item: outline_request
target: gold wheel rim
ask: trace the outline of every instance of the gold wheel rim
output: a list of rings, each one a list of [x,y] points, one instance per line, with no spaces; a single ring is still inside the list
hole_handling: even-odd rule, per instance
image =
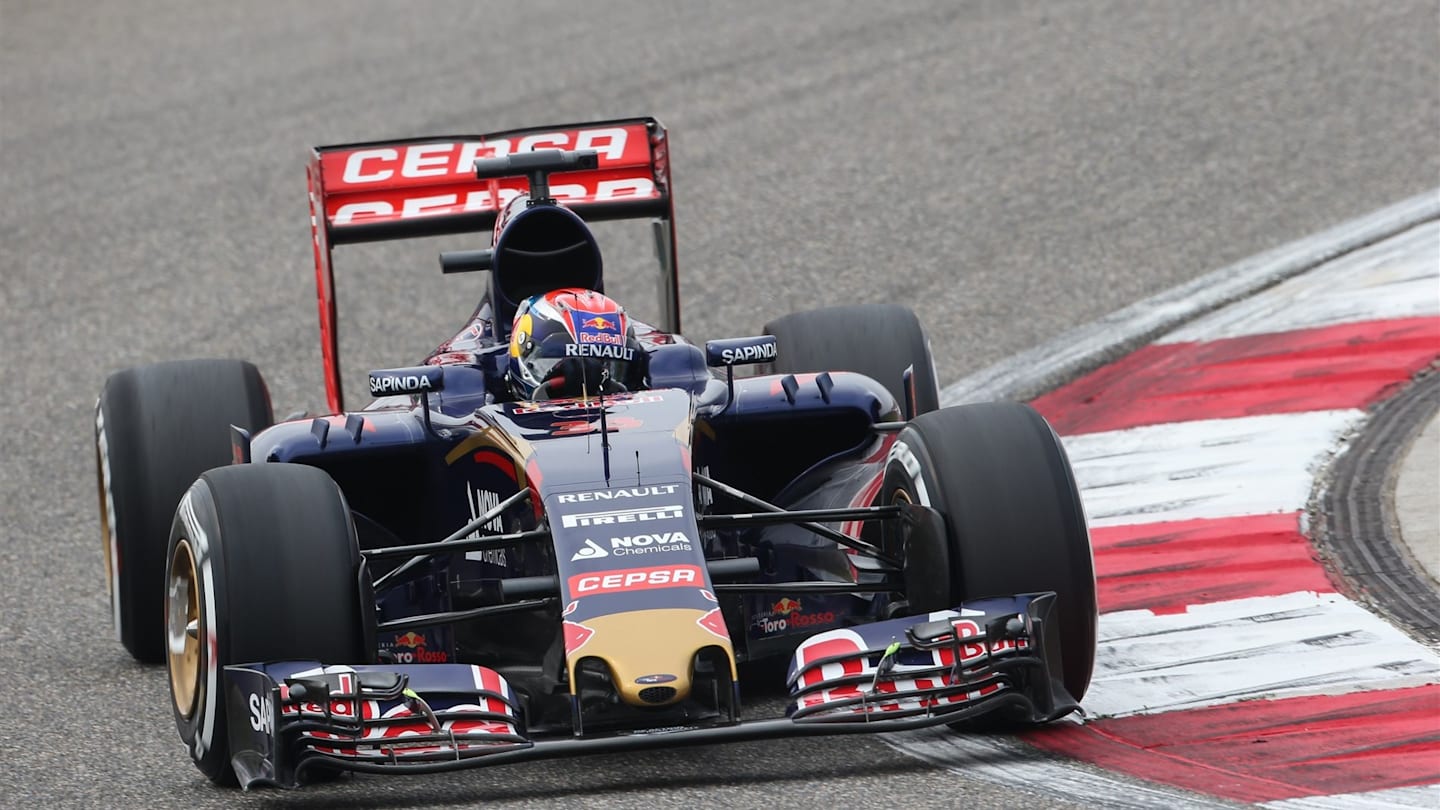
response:
[[[200,641],[199,637],[200,615],[198,578],[193,554],[188,540],[182,537],[177,543],[171,561],[166,604],[166,632],[168,667],[175,710],[186,720],[193,716],[199,687],[200,665]]]
[[[908,492],[901,488],[897,488],[891,493],[889,501],[891,506],[898,506],[904,504],[915,505]],[[898,553],[897,558],[903,559],[904,550],[903,543],[899,549],[887,547],[884,550],[892,554]]]

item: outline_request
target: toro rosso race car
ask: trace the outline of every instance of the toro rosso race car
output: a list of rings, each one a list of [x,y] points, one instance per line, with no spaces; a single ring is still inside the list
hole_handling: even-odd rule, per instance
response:
[[[787,314],[753,335],[693,344],[681,336],[667,131],[654,119],[643,118],[487,134],[317,148],[308,169],[328,415],[274,421],[266,387],[254,365],[229,359],[180,361],[124,370],[108,378],[96,410],[97,464],[107,571],[116,636],[138,661],[167,663],[175,722],[194,763],[215,783],[297,785],[337,771],[417,773],[589,753],[751,739],[911,729],[987,716],[1007,724],[1042,724],[1076,710],[1090,682],[1096,641],[1095,581],[1085,518],[1067,457],[1050,426],[1028,406],[999,402],[941,409],[927,340],[915,316],[902,306],[870,304]],[[343,401],[331,251],[350,242],[493,230],[490,248],[441,254],[442,272],[488,272],[488,288],[467,324],[416,365],[369,371],[370,404],[348,411]],[[604,294],[601,253],[586,221],[649,218],[659,257],[659,324],[640,323]],[[789,659],[784,715],[752,717],[742,707],[741,673]]]

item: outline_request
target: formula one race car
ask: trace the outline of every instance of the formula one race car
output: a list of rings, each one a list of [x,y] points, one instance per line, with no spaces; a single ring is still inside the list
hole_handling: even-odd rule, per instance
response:
[[[915,315],[898,305],[859,305],[788,314],[753,335],[693,345],[680,335],[669,155],[664,127],[647,118],[494,133],[318,148],[308,167],[328,415],[273,422],[268,393],[256,368],[241,361],[189,360],[120,371],[108,379],[96,410],[97,459],[107,566],[116,634],[135,659],[167,662],[176,724],[195,763],[215,783],[296,785],[336,771],[416,773],[596,752],[759,738],[910,729],[986,716],[1011,724],[1045,723],[1075,710],[1090,681],[1096,645],[1096,593],[1087,527],[1068,459],[1050,426],[1028,406],[998,402],[941,409],[927,341]],[[477,231],[494,227],[491,248],[441,254],[442,272],[488,271],[488,290],[463,328],[417,365],[369,372],[370,405],[345,410],[338,353],[332,246],[362,241]],[[659,257],[660,325],[641,324],[605,295],[600,250],[586,220],[651,218]],[[747,662],[790,658],[785,715],[759,719],[742,713],[739,677]]]

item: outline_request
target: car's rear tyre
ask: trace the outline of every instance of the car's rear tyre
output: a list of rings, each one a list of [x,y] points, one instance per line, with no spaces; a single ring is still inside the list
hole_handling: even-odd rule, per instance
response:
[[[98,490],[107,585],[116,636],[135,659],[148,664],[164,660],[162,597],[168,534],[177,503],[186,489],[203,471],[232,462],[230,424],[255,432],[271,426],[273,419],[268,393],[259,371],[249,362],[223,359],[204,359],[162,363],[119,371],[108,377],[97,404],[95,421]]]
[[[902,382],[903,370],[913,366],[917,413],[925,413],[939,408],[939,392],[927,337],[916,315],[909,308],[892,304],[863,304],[825,308],[789,314],[766,324],[763,331],[777,338],[777,358],[772,367],[775,373],[801,373],[831,371],[848,371],[864,374],[883,384],[903,408],[905,401]]]
[[[952,607],[962,600],[1045,591],[1057,593],[1053,616],[1059,631],[1046,639],[1047,653],[1058,663],[1065,689],[1078,702],[1088,689],[1094,664],[1097,633],[1097,607],[1093,560],[1086,522],[1074,476],[1060,441],[1044,418],[1025,404],[1002,402],[951,407],[917,417],[899,435],[890,453],[878,502],[888,503],[908,502],[931,507],[944,515],[946,548],[931,556],[950,566]],[[925,555],[925,548],[915,548],[908,553]],[[926,611],[940,606],[928,605],[914,607]]]
[[[349,508],[337,484],[322,470],[302,465],[260,463],[213,469],[203,474],[182,497],[171,528],[164,588],[166,657],[176,726],[197,767],[214,783],[233,783],[222,672],[226,665],[279,660],[311,660],[335,664],[368,663],[363,602],[369,601],[359,588],[360,552]]]

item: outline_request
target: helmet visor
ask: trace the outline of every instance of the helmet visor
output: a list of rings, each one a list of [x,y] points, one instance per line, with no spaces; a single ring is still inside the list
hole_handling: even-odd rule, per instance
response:
[[[635,357],[634,346],[603,343],[575,342],[567,333],[555,333],[534,344],[523,358],[526,368],[535,381],[545,387],[549,396],[556,397],[613,391],[617,384],[628,378],[628,370]]]

